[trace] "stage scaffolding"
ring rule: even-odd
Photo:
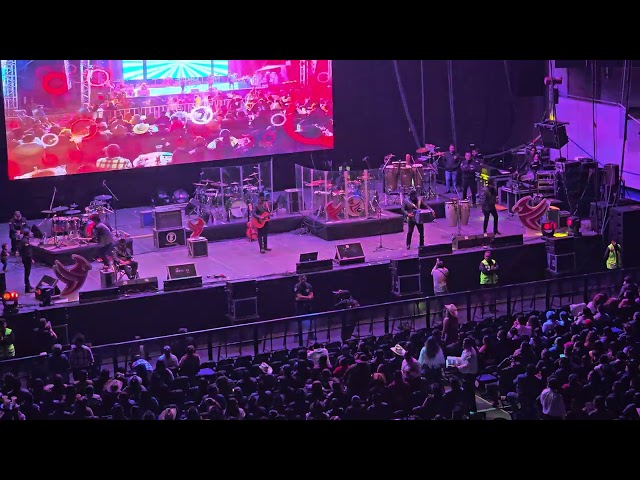
[[[1,65],[3,85],[3,92],[5,115],[12,115],[18,108],[17,76],[16,71],[16,60],[1,60]]]

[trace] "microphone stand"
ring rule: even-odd
[[[115,234],[114,233],[115,238],[119,238],[118,222],[117,217],[117,208],[114,208],[114,214]],[[105,188],[111,195],[114,200],[119,202],[119,199],[115,194],[108,186],[106,182],[107,181],[103,181],[103,185]]]

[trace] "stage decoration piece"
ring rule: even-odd
[[[45,144],[45,147],[52,147],[56,145],[59,141],[59,136],[53,133],[47,133],[41,137],[41,141]]]
[[[283,113],[276,113],[274,114],[273,114],[270,121],[272,126],[276,127],[280,127],[283,126],[286,122],[287,118],[286,117]]]
[[[102,87],[109,83],[110,79],[110,73],[103,69],[95,66],[92,70],[88,71],[87,75],[89,84],[93,87]],[[96,74],[100,74],[104,77],[100,83],[100,81],[96,82],[95,80]]]
[[[333,221],[337,221],[340,219],[338,215],[340,214],[344,207],[342,203],[338,203],[337,205],[333,203],[329,203],[326,205],[326,209],[329,219]]]
[[[79,292],[85,282],[92,267],[88,261],[83,257],[79,255],[73,254],[72,257],[75,263],[72,267],[66,267],[57,259],[53,268],[54,273],[59,280],[65,284],[65,287],[59,296],[68,297]]]
[[[513,213],[516,213],[525,227],[539,232],[541,228],[541,219],[547,212],[549,208],[549,200],[543,199],[538,205],[534,204],[533,197],[529,196],[525,196],[516,202],[512,209]]]
[[[188,227],[192,232],[190,238],[194,239],[200,237],[205,225],[205,221],[200,217],[188,221]]]
[[[330,78],[328,72],[320,72],[317,76],[317,81],[320,83],[328,83]]]
[[[42,83],[43,89],[49,94],[58,96],[62,95],[68,91],[67,78],[66,74],[63,72],[50,72],[43,76]]]
[[[208,106],[198,106],[193,109],[190,114],[192,122],[199,125],[205,125],[211,122],[214,117],[214,113],[212,109]]]
[[[81,118],[72,122],[69,126],[71,133],[71,140],[77,144],[81,143],[83,139],[87,139],[91,138],[97,134],[97,125],[95,121],[91,119],[85,118]]]

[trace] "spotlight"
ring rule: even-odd
[[[18,309],[18,304],[19,294],[14,291],[10,292],[6,292],[2,294],[2,301],[5,314],[17,313]]]
[[[575,236],[577,237],[582,235],[580,231],[581,225],[581,219],[578,217],[573,216],[575,217],[569,217],[567,220],[567,226],[569,230],[569,235],[571,236]]]
[[[35,289],[36,297],[41,300],[40,307],[46,307],[51,306],[52,302],[52,297],[54,293],[54,287],[44,284]]]
[[[556,227],[556,226],[555,222],[550,221],[546,221],[541,224],[541,230],[543,237],[553,237],[555,233]]]

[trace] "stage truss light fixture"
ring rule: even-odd
[[[9,292],[2,293],[2,301],[3,305],[4,313],[7,314],[17,313],[18,309],[19,294],[14,291]]]
[[[569,217],[567,220],[567,226],[569,230],[568,232],[570,236],[580,236],[582,235],[580,231],[581,225],[581,219],[578,217],[572,216],[574,217]]]
[[[542,236],[545,237],[553,237],[555,234],[556,226],[555,222],[549,221],[541,223],[541,228]]]

